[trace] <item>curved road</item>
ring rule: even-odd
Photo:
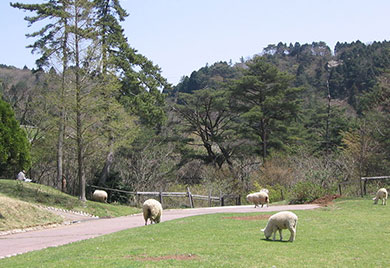
[[[50,247],[54,247],[78,241],[92,238],[106,234],[112,233],[126,229],[144,226],[144,220],[142,214],[135,214],[137,215],[125,216],[116,218],[104,219],[92,219],[69,225],[62,225],[54,228],[4,235],[0,236],[0,259]],[[286,210],[299,210],[314,209],[321,206],[314,204],[308,204],[306,205],[291,205],[273,206],[261,208],[256,208],[252,205],[244,206],[234,206],[187,209],[174,209],[164,210],[162,217],[162,221],[167,221],[175,219],[198,215],[218,213],[240,213],[263,212],[272,212]]]

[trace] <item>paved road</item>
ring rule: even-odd
[[[0,236],[0,259],[36,250],[58,246],[78,241],[92,238],[106,234],[112,233],[126,229],[144,226],[144,220],[142,214],[134,215],[108,219],[90,219],[76,224],[59,226],[59,227]],[[307,205],[295,205],[271,206],[267,208],[254,208],[254,206],[234,206],[188,209],[178,209],[164,210],[162,218],[162,221],[167,221],[175,219],[198,215],[218,213],[239,213],[262,212],[272,212],[286,210],[301,210],[318,208],[320,206],[313,204]]]

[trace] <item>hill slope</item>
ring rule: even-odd
[[[0,193],[0,232],[13,229],[23,229],[31,227],[46,225],[51,224],[60,223],[64,220],[61,217],[27,202],[8,197]]]
[[[8,217],[12,216],[5,212],[5,207],[9,207],[12,214],[17,214],[20,216],[13,215],[13,217],[20,218],[20,221],[26,221],[36,213],[41,213],[44,215],[49,212],[42,213],[36,205],[59,208],[67,210],[78,211],[101,217],[114,217],[133,214],[140,212],[140,209],[127,206],[107,204],[90,201],[87,201],[85,204],[73,196],[68,195],[48,186],[32,183],[26,183],[14,180],[0,180],[0,195],[3,198],[0,203],[2,204],[0,212],[2,216],[9,215]],[[55,223],[58,221],[57,216],[53,216],[54,221],[51,222]],[[24,206],[25,203],[31,206]],[[14,227],[18,229],[22,227]],[[0,220],[2,220],[1,215]]]

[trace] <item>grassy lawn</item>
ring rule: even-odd
[[[0,260],[0,267],[174,267],[339,267],[388,267],[390,260],[388,244],[390,240],[390,207],[372,204],[372,200],[341,200],[331,207],[308,211],[294,211],[299,217],[296,242],[266,241],[260,229],[265,227],[267,220],[259,220],[257,216],[264,213],[238,214],[217,214],[185,218],[127,230],[93,239],[79,242],[56,248],[51,248]],[[289,238],[289,231],[283,230],[285,241]],[[234,219],[238,216],[246,216],[247,220]],[[252,216],[256,220],[250,220]]]
[[[61,223],[63,220],[62,218],[47,211],[39,208],[29,203],[5,196],[0,193],[0,232],[13,229],[18,229],[31,227],[44,225],[57,223]]]
[[[127,206],[108,204],[90,201],[87,201],[85,204],[76,197],[68,195],[56,189],[43,185],[32,183],[27,183],[14,180],[0,180],[0,194],[23,201],[30,203],[66,209],[68,210],[81,211],[101,217],[113,217],[134,214],[140,212],[141,210],[137,208]]]

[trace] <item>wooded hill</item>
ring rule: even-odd
[[[166,86],[163,91],[164,95],[155,91],[137,91],[132,84],[121,83],[120,92],[132,92],[125,97],[116,96],[130,118],[122,131],[128,131],[128,138],[114,144],[113,150],[101,145],[105,134],[99,131],[99,127],[94,130],[96,137],[90,141],[96,143],[90,156],[86,159],[87,183],[97,184],[134,191],[176,189],[190,184],[207,194],[209,190],[230,194],[245,194],[263,187],[271,188],[271,200],[283,199],[286,192],[292,202],[303,202],[334,190],[339,182],[353,182],[348,193],[355,194],[360,190],[358,180],[361,176],[390,175],[390,85],[388,81],[390,66],[390,43],[386,41],[364,44],[358,41],[351,43],[337,43],[334,52],[323,42],[270,45],[258,54],[237,63],[218,62],[195,71],[188,77],[183,77],[179,84],[172,87]],[[54,70],[43,72],[32,72],[2,65],[0,69],[0,93],[5,101],[11,104],[20,123],[29,126],[33,160],[30,175],[40,182],[60,187],[60,183],[56,178],[55,116],[50,110],[42,111],[43,103],[49,106],[52,96],[47,94],[55,86],[52,81],[57,74]],[[65,176],[68,180],[67,192],[78,195],[74,151],[71,141],[65,145]],[[102,180],[102,172],[112,156],[108,175]],[[115,200],[126,202],[125,197],[118,195]],[[36,102],[44,96],[46,101]]]

